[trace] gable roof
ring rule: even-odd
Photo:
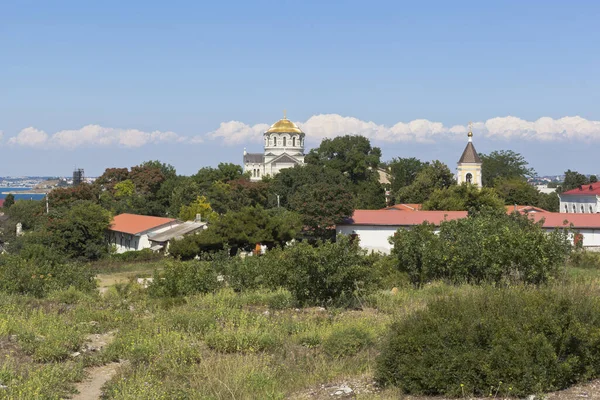
[[[562,193],[561,196],[564,195],[600,195],[600,182],[590,184],[582,185],[578,187]]]
[[[173,224],[178,221],[174,219],[150,216],[123,213],[114,217],[109,229],[115,231],[136,235],[140,234],[149,230],[155,229],[166,225]]]
[[[446,220],[453,220],[467,217],[467,211],[429,211],[407,212],[398,212],[394,210],[385,210],[355,210],[352,217],[348,218],[342,223],[337,225],[367,225],[390,226],[409,226],[418,225],[427,222],[437,225]]]
[[[548,211],[538,207],[533,206],[521,205],[507,205],[506,207],[505,205],[506,212],[510,214],[511,213],[515,211],[516,211],[522,214],[529,213],[548,213]]]
[[[482,162],[476,151],[474,146],[472,142],[468,142],[466,147],[465,148],[459,161],[459,163],[477,163],[481,164]]]
[[[244,164],[251,163],[263,163],[264,161],[264,155],[261,153],[246,153],[243,158]]]
[[[272,160],[271,159],[271,163],[281,162],[286,163],[290,163],[299,164],[300,162],[296,159],[292,157],[288,154],[287,153],[283,153],[283,154],[276,158]]]
[[[198,230],[203,228],[208,223],[204,222],[187,221],[183,223],[174,227],[163,232],[158,233],[149,235],[149,240],[155,242],[164,242],[168,241],[172,239],[177,239],[187,234],[192,233]]]

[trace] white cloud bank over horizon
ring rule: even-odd
[[[136,129],[109,128],[96,125],[87,125],[79,129],[60,131],[50,134],[33,127],[24,128],[15,136],[8,138],[7,143],[14,146],[74,149],[81,147],[101,147],[118,146],[128,148],[138,148],[146,145],[172,143],[197,144],[202,143],[207,139],[217,140],[223,145],[228,146],[257,143],[262,141],[262,133],[269,128],[268,124],[262,123],[251,125],[238,121],[221,122],[217,129],[203,135],[183,136],[171,131],[157,131],[147,132]],[[307,134],[306,138],[309,143],[317,144],[323,139],[347,134],[362,135],[374,141],[387,143],[400,142],[433,143],[439,140],[450,140],[463,139],[468,130],[468,125],[446,126],[442,123],[419,119],[408,122],[401,122],[388,126],[336,114],[322,114],[313,116],[304,122],[296,122]],[[516,117],[508,116],[492,118],[484,122],[473,122],[474,135],[495,140],[521,140],[546,142],[569,141],[579,141],[588,142],[600,140],[600,121],[588,120],[578,116],[555,119],[548,117],[542,117],[533,122]]]

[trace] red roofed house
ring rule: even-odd
[[[117,253],[122,253],[128,251],[134,251],[153,247],[148,236],[163,232],[181,224],[181,222],[175,219],[141,215],[131,214],[121,214],[114,217],[107,233],[107,237],[109,244],[115,246]]]
[[[349,218],[341,224],[336,225],[337,234],[358,235],[361,247],[369,250],[381,252],[386,254],[390,253],[392,246],[389,242],[389,238],[400,228],[407,228],[427,222],[431,223],[437,226],[444,220],[452,220],[467,217],[467,211],[429,211],[399,212],[393,209],[385,209],[381,210],[355,210],[353,216]]]
[[[600,212],[600,182],[590,184],[581,185],[577,188],[564,192],[559,195],[560,199],[560,213],[596,213]]]
[[[355,235],[359,237],[361,247],[370,250],[389,254],[392,248],[389,239],[399,228],[408,229],[424,222],[428,222],[438,226],[444,221],[465,218],[469,214],[465,211],[429,211],[399,212],[392,209],[385,209],[381,210],[355,210],[353,216],[340,224],[336,225],[337,234]],[[542,227],[548,232],[558,228],[567,228],[571,227],[581,234],[583,247],[592,250],[600,250],[600,214],[572,214],[568,215],[550,212],[517,210],[522,213],[526,213],[528,217],[537,222],[543,220]]]

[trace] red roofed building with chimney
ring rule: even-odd
[[[578,187],[560,194],[560,213],[600,213],[600,182],[590,184],[582,185]]]

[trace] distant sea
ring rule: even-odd
[[[18,194],[14,194],[16,200],[20,200],[24,199],[29,200],[41,200],[45,198],[45,194],[41,193],[26,193],[20,194],[16,193]],[[31,189],[28,188],[12,188],[0,187],[0,199],[4,199],[8,195],[3,192],[23,192]]]

